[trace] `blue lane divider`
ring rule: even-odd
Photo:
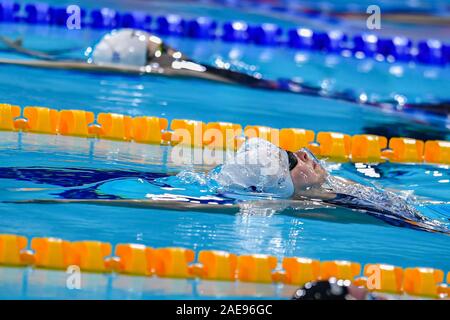
[[[161,35],[168,35],[183,36],[200,39],[219,39],[229,42],[238,42],[269,46],[288,46],[292,48],[308,50],[316,50],[329,53],[351,52],[357,57],[384,59],[390,62],[395,61],[411,61],[442,66],[450,63],[450,44],[445,44],[438,40],[429,39],[415,43],[410,39],[403,37],[384,38],[368,33],[361,34],[350,37],[339,30],[325,31],[317,31],[306,28],[299,28],[284,30],[274,23],[266,23],[255,25],[251,25],[244,21],[232,21],[221,24],[208,17],[201,17],[189,19],[173,14],[155,17],[140,11],[120,12],[107,8],[89,10],[81,9],[81,22],[83,27],[89,27],[97,29],[130,28],[138,28],[154,32]],[[44,3],[30,3],[22,6],[10,0],[0,0],[0,22],[23,22],[31,24],[38,24],[65,25],[69,16],[65,7],[54,7]]]
[[[444,64],[445,62],[444,49],[444,45],[440,41],[436,40],[430,40],[426,41],[420,41],[418,45],[418,53],[417,57],[418,61],[425,63],[440,64]]]
[[[312,39],[313,43],[312,45],[314,49],[318,50],[322,50],[330,52],[338,52],[342,51],[349,38],[343,32],[335,30],[337,31],[323,32],[313,32],[313,36]]]
[[[46,9],[43,5],[38,8],[42,11],[37,11],[36,18],[41,18],[33,23],[46,23],[47,20],[52,25],[65,26],[70,15],[67,12],[66,7],[49,7],[48,12],[45,11]],[[86,27],[85,19],[87,14],[86,10],[82,9],[80,10],[81,22],[81,26]],[[35,5],[29,3],[28,8],[29,6],[28,12],[34,12],[31,8]],[[33,20],[33,18],[29,16],[25,16],[25,21],[29,20]],[[48,20],[45,19],[46,15],[48,15]]]
[[[299,28],[295,29],[292,29],[288,31],[288,42],[289,46],[293,48],[306,49],[312,49],[313,47],[314,42],[313,37],[313,32],[311,29],[305,28]]]
[[[12,2],[13,1],[4,1],[0,2],[0,21],[2,21],[13,22],[18,21],[17,16],[18,13],[20,9],[20,4]]]
[[[170,14],[170,15],[158,17],[156,21],[157,25],[156,30],[159,34],[164,35],[174,35],[181,36],[185,33],[186,22],[183,18],[178,15],[172,14]]]
[[[112,9],[107,8],[103,8],[101,9],[95,9],[90,13],[91,21],[91,26],[94,28],[100,29],[102,28],[111,29],[115,28],[120,27],[120,18],[119,13]]]
[[[153,20],[151,16],[143,12],[135,11],[131,12],[126,12],[122,14],[120,24],[121,22],[121,27],[128,28],[133,28],[144,29],[148,28],[152,21]]]
[[[217,22],[207,17],[200,17],[195,19],[194,19],[187,22],[186,32],[188,36],[193,38],[208,39],[212,39],[216,38]]]
[[[222,39],[226,41],[235,42],[249,42],[250,38],[249,27],[247,23],[242,21],[235,21],[231,22],[228,22],[223,25],[223,30]]]
[[[412,58],[411,49],[412,51],[412,41],[405,37],[395,37],[391,39],[386,39],[382,38],[378,39],[378,52],[385,56],[391,56],[400,61],[410,61]]]
[[[275,24],[269,23],[265,23],[257,26],[250,27],[249,32],[249,36],[252,41],[257,44],[264,45],[276,45],[281,43],[281,37],[284,31],[280,27]]]
[[[44,3],[39,3],[41,4],[29,4],[25,5],[25,12],[26,10],[25,20],[26,22],[31,24],[40,23],[49,23],[50,21],[50,7],[49,5]]]
[[[378,45],[377,47],[378,42],[378,38],[376,35],[370,34],[363,34],[361,35],[357,35],[353,37],[353,46],[354,44],[353,51],[354,53],[360,52],[364,53],[365,56],[371,57],[375,55],[378,51]]]

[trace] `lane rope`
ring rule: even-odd
[[[175,14],[171,14],[154,17],[143,11],[132,11],[122,12],[108,8],[95,9],[91,10],[80,8],[81,27],[110,30],[116,28],[137,28],[163,35],[179,36],[207,40],[221,40],[227,42],[234,42],[270,46],[290,47],[295,49],[319,51],[342,55],[346,57],[367,58],[390,62],[401,61],[444,66],[450,64],[450,43],[445,43],[436,39],[430,39],[415,41],[403,36],[385,37],[379,37],[374,33],[366,33],[350,35],[338,30],[323,31],[302,27],[285,29],[273,23],[254,24],[243,21],[230,21],[221,23],[209,17],[185,18]],[[17,22],[31,24],[66,26],[70,15],[65,7],[57,7],[44,3],[31,3],[23,5],[9,0],[2,0],[0,4],[0,22]]]
[[[275,256],[259,254],[238,255],[224,251],[212,250],[202,250],[196,255],[193,250],[179,247],[153,248],[140,244],[121,244],[113,245],[107,242],[95,241],[77,241],[73,242],[56,238],[35,237],[29,242],[26,237],[13,234],[0,234],[0,265],[62,270],[74,265],[78,266],[82,272],[118,273],[131,275],[175,278],[266,283],[280,283],[299,286],[311,281],[334,278],[352,281],[355,285],[365,287],[370,290],[396,294],[404,294],[436,298],[446,298],[450,293],[450,288],[444,282],[444,272],[439,269],[417,267],[405,268],[390,265],[368,263],[362,268],[360,263],[348,261],[326,261],[297,257],[284,257],[280,263]],[[447,282],[450,283],[450,271],[447,275]]]
[[[316,156],[338,162],[354,162],[377,163],[387,161],[401,163],[420,163],[450,165],[450,141],[431,140],[425,141],[404,137],[393,137],[389,139],[383,136],[360,134],[351,136],[347,134],[338,132],[315,132],[311,130],[299,128],[286,128],[280,129],[256,125],[247,125],[243,130],[241,125],[227,122],[212,122],[206,123],[196,120],[172,119],[169,130],[169,119],[149,116],[132,117],[127,115],[111,113],[100,113],[95,116],[93,112],[82,110],[58,110],[45,107],[27,106],[22,109],[18,106],[7,104],[0,104],[0,131],[15,131],[105,139],[130,142],[189,147],[219,150],[237,150],[246,138],[257,137],[267,140],[289,151],[296,151],[307,146]]]

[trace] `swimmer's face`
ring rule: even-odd
[[[300,192],[308,188],[320,185],[325,182],[325,179],[327,174],[326,170],[322,168],[322,166],[315,162],[307,152],[300,150],[294,153],[298,160],[297,164],[290,172],[296,193]]]

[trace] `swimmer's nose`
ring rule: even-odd
[[[305,152],[300,150],[296,152],[296,155],[301,161],[306,162],[309,160],[308,154]]]

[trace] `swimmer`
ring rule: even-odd
[[[229,153],[224,163],[201,176],[207,189],[202,197],[193,197],[188,194],[163,194],[151,193],[152,185],[139,183],[136,187],[142,189],[142,199],[138,192],[130,194],[132,196],[111,194],[113,200],[97,198],[81,199],[40,199],[20,201],[14,203],[41,203],[46,204],[71,203],[142,208],[162,208],[171,210],[196,211],[237,214],[245,205],[273,209],[280,212],[313,205],[320,207],[341,207],[372,216],[392,225],[433,232],[450,234],[449,230],[444,224],[430,219],[423,215],[407,200],[393,192],[361,184],[331,174],[325,167],[325,161],[319,161],[308,149],[303,148],[295,152],[286,151],[263,139],[252,138],[245,141],[236,153]],[[183,174],[155,179],[156,185],[170,187],[179,186]],[[122,185],[122,181],[113,181],[118,186]],[[101,194],[110,194],[106,190]],[[58,197],[65,197],[62,192]],[[127,185],[127,190],[131,187]]]
[[[220,167],[215,176],[224,195],[231,197],[242,194],[261,195],[265,197],[305,200],[317,199],[327,204],[365,211],[366,213],[393,225],[398,225],[418,229],[432,230],[439,232],[449,233],[448,229],[440,224],[425,217],[403,198],[392,192],[363,185],[347,179],[330,174],[324,167],[325,162],[318,160],[306,147],[294,152],[286,151],[265,140],[257,138],[248,139],[238,151],[235,157]]]
[[[44,52],[25,48],[22,40],[13,40],[0,35],[0,42],[10,50],[37,59],[12,59],[0,58],[0,64],[45,68],[75,70],[91,72],[109,72],[142,75],[157,75],[161,76],[198,78],[206,80],[255,88],[280,91],[343,101],[398,111],[399,102],[394,100],[372,101],[365,99],[361,100],[359,94],[350,90],[345,90],[341,92],[327,92],[321,87],[317,87],[287,79],[270,80],[262,78],[260,74],[248,74],[199,63],[188,57],[181,52],[169,46],[160,38],[146,31],[134,29],[118,29],[104,35],[96,45],[86,50],[87,60],[66,60],[58,58],[63,51]],[[439,102],[410,104],[402,102],[400,109],[406,112],[410,109],[446,117],[450,112],[450,102],[443,101]],[[424,121],[421,117],[418,121]]]
[[[192,77],[231,84],[239,84],[247,86],[269,89],[277,89],[277,82],[262,79],[256,75],[255,76],[198,63],[188,57],[181,52],[165,44],[162,39],[148,32],[135,29],[118,29],[107,34],[92,48],[88,48],[86,52],[89,58],[85,61],[71,60],[60,60],[57,56],[43,52],[24,48],[21,40],[14,41],[5,37],[0,37],[0,41],[10,49],[22,54],[36,58],[41,60],[16,60],[0,59],[0,63],[21,65],[33,67],[40,67],[62,69],[69,69],[89,71],[119,72],[135,74],[153,74],[169,76]]]

